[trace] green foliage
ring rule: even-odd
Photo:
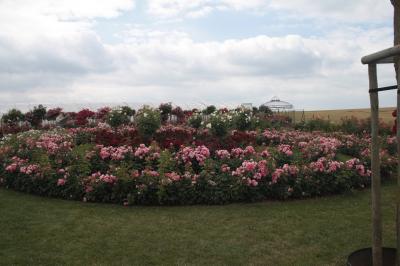
[[[259,113],[263,113],[270,116],[274,114],[273,113],[272,110],[268,107],[264,105],[261,105],[258,110]]]
[[[250,111],[242,110],[241,110],[237,112],[236,113],[233,117],[232,122],[233,128],[236,129],[243,131],[248,130],[252,128],[252,115]]]
[[[172,104],[170,103],[163,103],[165,104],[160,104],[159,109],[161,113],[161,118],[163,122],[165,122],[167,121],[169,116],[172,112]]]
[[[109,125],[114,128],[118,127],[122,125],[127,124],[130,122],[129,118],[128,113],[132,113],[130,112],[132,111],[120,108],[119,108],[113,110],[108,113],[107,118],[106,120]]]
[[[161,115],[166,115],[171,114],[172,110],[172,104],[170,103],[163,103],[165,104],[160,104],[159,109],[161,113]]]
[[[92,151],[95,146],[94,144],[86,143],[85,144],[81,144],[74,147],[71,152],[72,156],[76,157],[74,158],[79,158],[79,160],[86,160],[86,156],[88,152]]]
[[[159,164],[158,169],[159,167],[159,172],[162,176],[163,175],[166,173],[173,172],[175,171],[177,166],[176,163],[175,159],[173,158],[172,154],[169,150],[165,150],[160,153]]]
[[[244,200],[242,190],[243,192],[243,188],[241,180],[237,177],[232,177],[231,173],[226,173],[212,174],[219,171],[221,164],[215,162],[211,160],[206,160],[205,171],[202,171],[197,181],[196,188],[199,192],[197,196],[200,202],[205,202],[209,204],[225,204],[229,202],[237,202],[241,200]]]
[[[143,137],[148,140],[152,138],[156,131],[160,128],[161,124],[161,118],[160,113],[159,111],[146,106],[145,106],[141,109],[140,109],[136,115],[135,121],[139,132],[142,136]]]
[[[38,118],[39,119],[44,119],[45,116],[47,112],[46,107],[44,107],[44,106],[40,104],[40,105],[34,107],[33,111],[32,112],[34,117]]]
[[[33,163],[38,164],[45,167],[48,166],[50,166],[50,160],[48,155],[42,150],[38,149],[33,149],[30,154],[32,164]]]
[[[92,171],[92,167],[91,163],[87,160],[80,157],[78,160],[73,160],[73,165],[72,163],[69,167],[69,171],[70,175],[72,178],[76,178],[77,180],[81,180],[81,179],[90,175]]]
[[[124,162],[123,161],[120,165],[115,168],[114,172],[115,176],[117,176],[119,180],[125,181],[129,181],[132,180],[131,174],[130,173],[131,171],[130,166],[128,163]]]
[[[94,137],[92,133],[83,131],[79,131],[75,134],[75,138],[74,141],[76,145],[87,144],[92,143],[94,139]]]
[[[193,114],[188,120],[189,125],[194,128],[197,129],[201,127],[202,121],[202,117],[201,115],[196,113],[197,114]]]
[[[119,109],[121,109],[121,112],[127,116],[134,116],[136,112],[136,110],[131,108],[132,107],[127,106],[123,106]]]
[[[355,117],[346,117],[341,119],[340,123],[337,125],[337,129],[343,132],[350,134],[361,134],[370,133],[371,129],[371,122],[370,118],[364,119],[359,119]],[[384,135],[388,135],[392,134],[392,127],[387,124],[380,121],[379,124],[379,130],[380,134]]]
[[[297,126],[296,127],[303,130],[312,131],[321,131],[330,132],[334,130],[335,130],[335,125],[334,125],[328,120],[321,119],[317,118],[318,119],[313,119],[309,120],[304,123],[297,124]]]
[[[71,152],[71,157],[72,159],[69,166],[68,167],[70,175],[70,179],[75,181],[79,183],[81,179],[90,175],[94,166],[91,161],[89,161],[86,157],[87,153],[93,150],[94,145],[92,144],[82,144],[84,145],[79,145],[74,147]],[[78,188],[80,184],[74,184],[78,187],[75,188]]]
[[[136,183],[138,190],[135,197],[135,204],[152,205],[159,204],[159,186],[160,176],[156,176],[148,174],[144,174],[137,178]]]
[[[7,112],[7,113],[3,115],[1,119],[4,122],[2,123],[11,124],[16,124],[21,121],[24,121],[24,116],[20,110],[16,109],[12,109]]]
[[[354,134],[360,132],[359,125],[359,121],[358,119],[354,117],[349,117],[351,118],[343,118],[341,119],[340,128],[342,131],[350,134]],[[368,129],[369,131],[369,128]]]
[[[216,107],[213,105],[209,105],[211,106],[207,106],[205,110],[203,110],[204,114],[209,115],[215,112],[216,111]]]
[[[212,134],[217,137],[223,137],[227,135],[229,127],[229,121],[225,115],[214,115],[210,117],[209,124],[208,123],[206,127],[210,127]]]
[[[25,119],[29,122],[30,122],[32,126],[36,127],[40,126],[41,123],[44,118],[45,118],[47,111],[46,107],[40,104],[40,105],[34,107],[34,109],[25,114]]]

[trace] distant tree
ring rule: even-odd
[[[273,114],[272,110],[268,107],[264,105],[261,105],[259,108],[259,112],[262,113],[263,113],[269,116]]]
[[[58,108],[60,107],[56,108],[55,108],[47,110],[47,112],[45,116],[46,119],[52,121],[56,120],[56,119],[62,112],[62,108]]]
[[[108,113],[107,118],[107,122],[111,127],[116,128],[122,125],[127,124],[129,123],[130,119],[129,120],[129,116],[126,111],[127,110],[122,110],[122,108],[117,108]]]
[[[32,126],[36,128],[40,126],[43,119],[45,118],[47,111],[46,107],[40,104],[40,105],[34,107],[34,109],[25,114],[25,119],[29,122],[30,122]]]
[[[160,103],[159,109],[161,114],[161,118],[162,122],[166,122],[168,119],[171,113],[173,108],[171,103],[162,103],[161,105]]]
[[[171,112],[171,114],[175,115],[177,118],[177,122],[179,123],[183,123],[185,119],[185,115],[184,112],[181,107],[177,106],[179,107],[175,107]]]
[[[122,106],[121,109],[122,113],[129,117],[135,115],[136,111],[137,110],[130,108],[132,107],[126,106]]]
[[[19,122],[24,120],[24,116],[20,110],[14,109],[12,109],[7,112],[7,113],[3,115],[1,119],[4,123],[9,124],[16,124]]]
[[[205,110],[203,110],[203,113],[207,115],[209,115],[216,111],[216,107],[213,105],[209,105],[211,106],[207,106]]]

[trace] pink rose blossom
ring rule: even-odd
[[[59,180],[58,178],[57,185],[58,186],[64,186],[66,182],[66,180],[62,178],[60,178]]]

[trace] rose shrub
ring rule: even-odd
[[[0,143],[0,186],[40,195],[94,202],[107,202],[128,205],[141,204],[150,205],[203,204],[218,204],[276,199],[301,198],[336,194],[366,187],[370,184],[368,149],[371,139],[343,134],[270,129],[263,131],[227,131],[228,138],[218,138],[195,128],[167,125],[157,130],[152,126],[152,142],[144,142],[140,132],[131,126],[121,126],[114,129],[104,123],[95,128],[86,127],[43,131],[35,130],[5,136]],[[388,138],[382,150],[382,174],[387,178],[395,168],[396,162],[392,148],[395,144],[393,138]],[[146,118],[145,113],[156,118],[156,126],[160,121],[159,112],[151,109],[139,111],[139,116]]]
[[[76,113],[68,113],[56,108],[47,110],[41,105],[24,115],[16,109],[3,117],[2,136],[0,143],[0,186],[40,195],[93,202],[107,202],[131,205],[221,204],[235,202],[246,202],[270,199],[304,198],[342,193],[366,187],[370,184],[370,141],[368,120],[344,119],[341,124],[335,125],[319,120],[297,125],[297,131],[287,116],[240,109],[232,110],[209,107],[201,113],[196,110],[187,111],[162,104],[158,110],[145,106],[135,114],[135,110],[125,107],[113,109],[106,107],[94,112],[86,108]],[[381,149],[381,173],[384,178],[390,178],[396,170],[396,138],[392,136],[388,125],[380,124],[383,135]],[[45,127],[40,125],[43,118],[50,120],[57,118],[57,124]],[[32,126],[40,130],[31,130]]]
[[[137,112],[135,120],[138,130],[142,137],[148,140],[152,138],[156,132],[160,127],[161,123],[161,115],[159,111],[159,110],[146,106],[145,106]]]
[[[109,125],[114,128],[118,127],[122,125],[127,124],[130,122],[130,116],[126,113],[124,109],[120,108],[115,108],[117,109],[112,110],[109,112],[108,112],[106,120]]]

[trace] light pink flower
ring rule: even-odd
[[[182,177],[178,174],[174,172],[170,173],[166,173],[165,175],[169,180],[174,181],[179,181],[181,178]]]
[[[286,155],[287,156],[292,156],[293,154],[293,152],[290,145],[282,144],[278,146],[278,151]]]
[[[62,178],[60,178],[59,180],[58,178],[57,185],[58,186],[64,186],[66,182],[66,180]]]

